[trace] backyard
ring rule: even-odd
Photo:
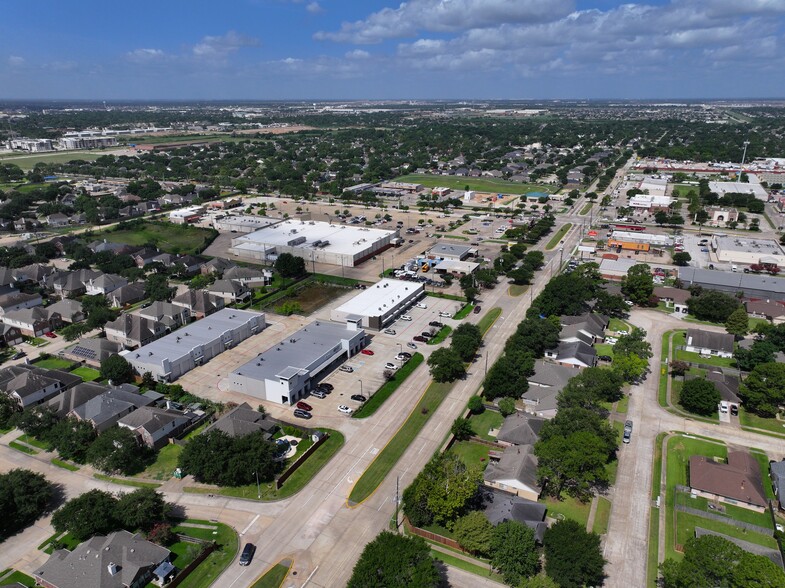
[[[459,456],[467,467],[479,467],[484,470],[488,463],[488,457],[491,447],[472,441],[457,441],[451,446],[450,451]]]
[[[496,441],[496,437],[489,434],[490,429],[494,429],[498,431],[504,421],[504,417],[498,412],[494,410],[490,410],[486,408],[481,414],[470,416],[470,423],[475,434],[477,436],[488,441]]]
[[[703,356],[697,353],[687,351],[677,348],[685,345],[686,331],[676,331],[673,336],[672,342],[674,359],[684,361],[720,367],[733,368],[737,365],[733,358],[726,358],[714,356]]]
[[[179,225],[162,222],[156,222],[134,221],[129,227],[97,233],[95,237],[116,243],[122,243],[134,246],[150,245],[168,253],[179,254],[196,254],[203,250],[212,240],[215,231],[186,225]]]
[[[199,539],[216,542],[218,547],[179,585],[186,588],[206,588],[211,585],[236,556],[239,546],[238,535],[232,528],[225,524],[199,520],[188,520],[173,528],[174,532],[184,534]],[[198,556],[198,547],[194,549],[195,544],[186,542],[178,542],[168,547],[177,556],[173,563],[181,570]]]

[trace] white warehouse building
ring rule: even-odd
[[[264,314],[255,312],[226,308],[200,320],[183,327],[166,336],[136,350],[119,353],[132,365],[140,376],[149,371],[157,381],[172,382],[192,369],[207,362],[224,351],[232,348],[249,337],[260,332],[267,326]]]
[[[345,303],[331,311],[331,320],[371,329],[380,330],[395,320],[417,301],[425,295],[424,284],[417,282],[389,279],[382,280],[358,294]]]
[[[238,257],[260,261],[270,261],[276,259],[278,255],[285,252],[302,258],[309,262],[353,267],[390,247],[392,240],[398,236],[398,230],[393,231],[359,226],[337,224],[320,221],[287,220],[235,238],[229,251]]]
[[[312,387],[313,380],[323,371],[334,369],[340,363],[358,353],[367,344],[365,331],[322,321],[314,321],[238,368],[221,381],[220,388],[231,390],[273,402],[291,405],[303,398]]]

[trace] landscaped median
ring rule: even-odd
[[[436,345],[442,343],[449,336],[452,331],[452,327],[448,325],[444,325],[432,338],[428,339],[426,344],[431,345]]]
[[[392,379],[386,382],[364,403],[360,409],[353,413],[352,418],[367,418],[376,412],[381,406],[404,382],[408,377],[424,360],[424,356],[419,353],[414,353],[412,357],[398,370],[394,374]]]
[[[284,559],[273,566],[258,579],[250,588],[278,588],[282,585],[294,563],[292,559]]]
[[[573,224],[567,223],[560,227],[557,231],[548,242],[546,246],[546,250],[551,250],[557,246],[571,228]]]
[[[455,382],[436,383],[432,381],[406,420],[394,436],[376,457],[363,474],[357,481],[351,491],[348,500],[350,506],[359,504],[369,497],[382,482],[440,405],[452,388]],[[477,323],[481,333],[485,334],[501,313],[501,308],[493,308]]]

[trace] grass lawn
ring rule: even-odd
[[[667,361],[669,360],[670,348],[670,336],[673,331],[666,331],[662,336],[661,346],[662,352],[661,356],[662,360],[660,368],[658,388],[658,401],[661,407],[667,407],[667,383],[669,377],[667,373]]]
[[[594,205],[594,203],[592,202],[588,202],[582,209],[579,214],[582,216],[587,214],[591,210]]]
[[[293,295],[278,299],[272,307],[273,311],[278,306],[286,302],[295,302],[299,304],[303,311],[296,313],[307,315],[320,308],[328,302],[346,293],[347,289],[344,287],[322,283],[314,283],[312,282],[299,289]]]
[[[491,448],[482,444],[470,441],[458,441],[453,444],[450,451],[458,455],[467,466],[479,467],[484,470],[488,463],[488,455]]]
[[[605,355],[609,356],[613,358],[614,356],[613,349],[613,345],[604,343],[599,345],[599,343],[594,345],[597,355]]]
[[[157,488],[161,486],[161,483],[145,482],[135,480],[111,477],[103,474],[96,473],[93,476],[97,479],[110,482],[121,485],[130,486],[140,488]]]
[[[66,370],[71,367],[75,363],[72,361],[63,359],[55,357],[48,357],[48,358],[40,360],[33,362],[36,367],[47,369],[53,369]]]
[[[434,336],[427,341],[426,345],[437,345],[443,342],[449,336],[452,331],[452,327],[445,325],[439,329],[439,330]]]
[[[496,307],[489,311],[478,321],[477,325],[481,333],[484,335],[493,324],[500,315],[503,309]]]
[[[41,163],[52,164],[67,163],[74,160],[93,161],[106,153],[99,151],[92,151],[88,152],[80,151],[75,151],[71,152],[65,152],[43,153],[31,156],[14,156],[4,157],[0,160],[4,163],[14,164],[24,170],[32,170],[36,164]]]
[[[13,573],[3,579],[3,585],[13,585],[14,583],[18,583],[29,588],[32,588],[37,585],[35,579],[19,571],[13,571]]]
[[[648,545],[647,568],[647,588],[658,588],[658,546],[659,524],[659,508],[653,507],[650,512],[649,536]]]
[[[480,565],[479,560],[477,565],[462,559],[432,548],[431,553],[432,557],[446,564],[463,570],[479,576],[492,579],[499,583],[503,582],[502,576],[490,570],[488,565]]]
[[[756,459],[761,470],[761,473],[763,485],[766,496],[769,500],[774,500],[775,496],[770,476],[768,475],[769,469],[769,459],[767,454],[762,450],[751,448],[750,451],[752,456]]]
[[[51,461],[52,464],[63,469],[71,471],[77,471],[81,468],[79,466],[53,457]]]
[[[408,377],[424,360],[423,355],[416,351],[410,360],[405,363],[400,369],[395,372],[392,379],[386,382],[356,411],[352,414],[352,418],[367,418],[376,412],[381,406],[397,389]]]
[[[658,434],[655,440],[654,455],[652,474],[652,500],[655,500],[660,494],[660,486],[662,466],[662,442],[667,433],[663,432]]]
[[[381,483],[409,446],[450,391],[454,383],[441,383],[431,382],[419,401],[397,433],[379,453],[351,490],[348,500],[350,504],[357,504],[369,497]]]
[[[208,530],[177,526],[174,531],[200,538],[214,539],[220,547],[213,552],[179,585],[184,588],[208,588],[232,561],[238,552],[239,542],[237,533],[227,525],[219,523],[213,523],[206,521],[188,520],[193,523],[213,525],[217,527],[217,534],[213,535],[211,530],[208,537],[202,537],[199,532]]]
[[[762,429],[780,435],[785,435],[785,421],[781,421],[775,418],[764,418],[754,414],[745,410],[743,406],[740,406],[739,413],[740,422],[743,428],[754,427],[752,428]]]
[[[424,174],[410,174],[397,178],[393,181],[412,183],[417,183],[429,188],[440,187],[448,187],[462,192],[468,186],[470,190],[481,192],[513,194],[525,194],[531,192],[539,192],[552,193],[554,187],[534,184],[520,184],[498,179],[439,176]]]
[[[72,373],[80,377],[86,382],[88,382],[100,379],[101,376],[99,371],[88,367],[83,366],[72,370],[71,374]]]
[[[725,358],[712,356],[710,357],[702,357],[700,354],[677,349],[677,347],[685,345],[686,331],[676,331],[673,337],[674,355],[674,359],[704,364],[721,367],[727,367],[732,368],[736,367],[736,361],[732,358]]]
[[[694,531],[695,527],[700,527],[770,548],[777,549],[777,544],[773,537],[767,536],[740,528],[732,525],[677,511],[676,516],[677,529],[676,538],[676,545],[684,545],[689,538],[694,537]]]
[[[499,412],[492,410],[486,409],[480,414],[471,416],[470,421],[472,428],[477,436],[489,441],[495,441],[496,437],[488,434],[489,429],[499,429],[504,421],[504,417]]]
[[[319,428],[331,435],[286,481],[280,490],[276,490],[274,482],[261,485],[261,501],[277,500],[291,496],[300,491],[333,456],[344,445],[344,437],[340,432],[329,429]],[[185,492],[203,494],[215,494],[256,500],[258,495],[256,484],[246,486],[214,488],[190,487],[185,487]]]
[[[545,248],[546,250],[550,250],[556,247],[570,229],[572,227],[571,223],[567,223],[560,227],[557,231],[548,242]]]
[[[728,504],[723,504],[726,514],[729,519],[733,519],[763,527],[773,529],[772,521],[768,512],[756,512],[749,509]],[[709,501],[707,498],[698,496],[693,499],[689,493],[679,492],[676,495],[676,504],[686,506],[706,512],[721,515],[723,513],[708,509]]]
[[[625,394],[622,399],[617,402],[616,412],[620,414],[626,414],[628,409],[629,399],[629,394]]]
[[[629,324],[622,320],[614,317],[609,320],[608,330],[617,332],[622,331],[630,331],[631,329]]]
[[[16,442],[17,441],[12,441],[9,443],[9,447],[26,454],[31,455],[37,455],[38,451],[26,446]]]
[[[125,229],[96,233],[96,238],[118,243],[123,243],[135,246],[141,246],[150,243],[163,251],[170,253],[186,253],[195,254],[203,248],[212,234],[210,230],[187,225],[178,225],[166,222],[144,222],[139,225]]]
[[[182,446],[175,444],[168,444],[162,448],[158,453],[156,461],[145,469],[139,476],[163,481],[171,478],[177,466],[178,459],[183,450]]]
[[[464,318],[470,314],[474,308],[474,304],[468,303],[462,307],[458,312],[454,314],[452,318],[456,320],[460,320]]]
[[[580,523],[585,527],[588,521],[589,514],[591,503],[587,502],[583,503],[574,498],[564,495],[561,500],[557,500],[551,497],[539,501],[545,503],[548,509],[549,516],[559,519],[568,518],[576,521]]]
[[[32,445],[32,446],[45,451],[48,451],[52,449],[50,444],[46,443],[26,434],[22,434],[17,440],[28,445]]]
[[[526,285],[510,284],[508,288],[508,294],[512,297],[516,297],[520,296],[526,292],[527,292],[530,286]]]
[[[291,566],[283,565],[278,563],[269,570],[254,583],[250,588],[279,588],[285,579],[289,572]]]
[[[593,527],[593,532],[601,535],[607,533],[611,506],[610,501],[603,497],[597,497],[597,505]]]
[[[56,532],[39,546],[37,548],[49,554],[53,553],[55,546],[52,544],[55,542],[63,546],[65,549],[72,550],[82,542],[67,532],[63,533]]]

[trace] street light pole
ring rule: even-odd
[[[260,499],[261,497],[260,487],[259,482],[258,475],[258,471],[259,470],[255,471],[257,486],[257,498]]]
[[[360,392],[362,396],[363,394],[363,383],[361,379],[358,379],[359,384],[360,382],[360,387],[361,391]]]

